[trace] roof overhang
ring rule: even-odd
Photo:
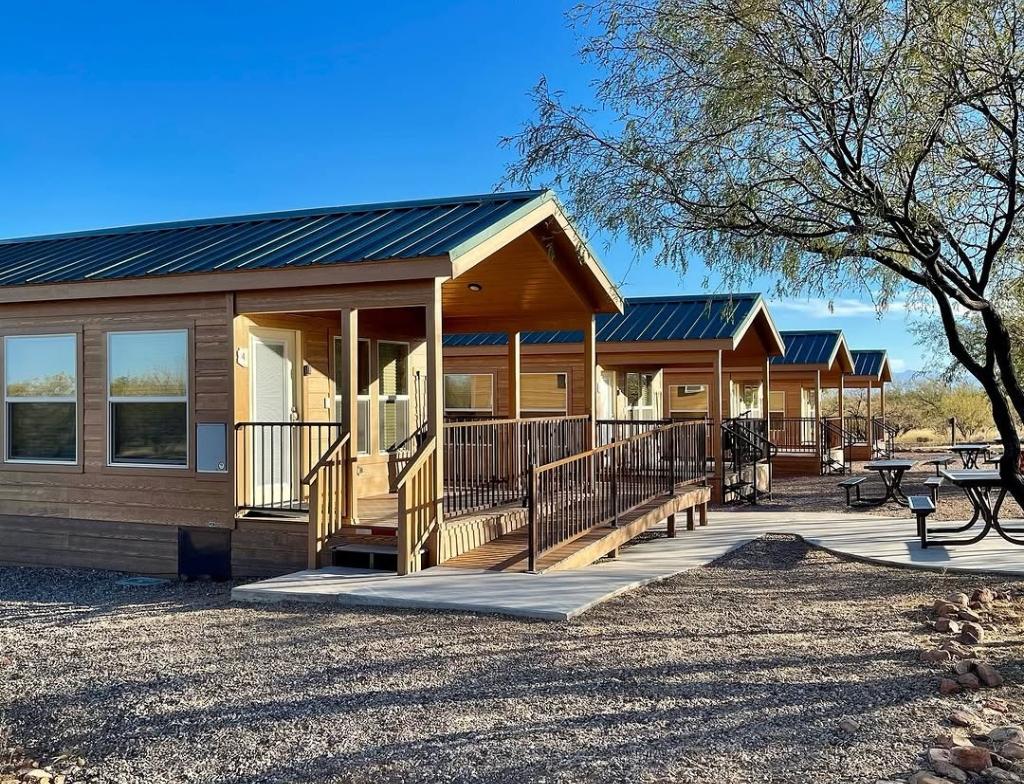
[[[576,276],[583,285],[586,298],[595,313],[623,313],[624,301],[610,277],[586,241],[577,231],[553,192],[549,189],[506,217],[458,245],[449,254],[452,266],[452,278],[458,278],[514,240],[539,226],[543,226],[549,230],[552,242],[559,247],[551,249],[552,263],[557,265],[556,258],[564,259],[571,258],[578,267]]]
[[[758,299],[745,318],[733,333],[732,349],[735,349],[751,327],[756,328],[765,346],[768,357],[780,357],[785,355],[785,343],[771,316],[770,312],[763,298],[758,294]]]

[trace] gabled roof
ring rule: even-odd
[[[785,331],[781,333],[786,348],[784,356],[772,358],[771,363],[775,366],[788,366],[809,365],[830,368],[838,360],[844,373],[853,370],[853,360],[841,330],[821,330],[819,331]]]
[[[0,286],[108,280],[160,275],[270,269],[356,262],[395,260],[448,256],[453,261],[546,201],[556,200],[552,191],[525,191],[450,198],[357,205],[134,226],[0,241]]]
[[[853,375],[891,382],[892,378],[886,350],[852,350],[851,352],[854,362],[854,368]]]
[[[596,316],[596,335],[598,343],[701,340],[732,340],[742,336],[758,313],[764,312],[771,331],[777,338],[778,334],[768,315],[761,295],[756,293],[713,295],[708,294],[626,298],[623,314],[600,314]],[[507,344],[507,335],[500,333],[444,335],[444,346],[451,347],[501,346]],[[523,345],[583,343],[583,331],[524,332],[520,339]]]

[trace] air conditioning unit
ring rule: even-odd
[[[682,385],[677,387],[677,395],[692,394],[700,393],[704,391],[704,385]]]

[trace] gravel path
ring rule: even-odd
[[[837,486],[844,476],[812,476],[776,479],[773,484],[774,501],[770,505],[800,511],[833,511],[847,513],[870,514],[888,517],[912,517],[908,510],[890,502],[884,506],[859,508],[852,510],[845,505],[845,491]],[[962,490],[948,483],[940,489],[938,507],[929,520],[969,520],[973,509]],[[905,492],[911,494],[930,495],[923,484],[924,480],[935,475],[934,466],[919,465],[917,469],[906,473],[902,485]],[[854,475],[868,475],[867,481],[860,486],[864,497],[883,496],[884,490],[878,473],[865,470],[863,462],[855,462],[853,468]],[[1004,503],[1001,518],[1018,519],[1024,516],[1017,504],[1010,499]],[[938,455],[907,452],[894,454],[894,459],[922,461]]]
[[[571,623],[548,623],[441,613],[230,604],[228,585],[170,584],[155,588],[119,588],[116,574],[0,568],[0,704],[15,737],[38,753],[83,756],[89,765],[70,779],[103,782],[370,782],[415,781],[678,782],[830,784],[867,782],[914,770],[925,742],[951,707],[969,699],[936,694],[937,671],[914,660],[925,638],[918,605],[979,581],[870,566],[838,559],[787,537],[767,537],[709,566],[611,601]],[[1024,682],[1020,664],[1024,643],[998,638],[992,656],[1011,684]],[[851,737],[836,728],[844,717],[854,717],[862,727]],[[1012,702],[1024,699],[1023,691],[1014,685],[999,692]]]

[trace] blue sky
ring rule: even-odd
[[[0,236],[16,236],[155,221],[338,204],[486,192],[497,186],[513,152],[498,147],[500,137],[514,132],[532,111],[527,94],[541,76],[583,98],[590,75],[575,60],[575,39],[562,14],[569,4],[555,0],[483,0],[426,3],[406,0],[378,3],[237,0],[131,3],[129,2],[11,4],[0,27],[0,90],[6,109],[0,129]],[[821,301],[791,300],[773,308],[780,329],[843,328],[855,348],[888,347],[897,370],[922,367],[921,353],[907,334],[900,308],[878,322],[869,303],[837,293],[835,315]],[[700,292],[706,273],[697,262],[685,276],[634,258],[630,246],[596,237],[593,244],[625,295]]]

